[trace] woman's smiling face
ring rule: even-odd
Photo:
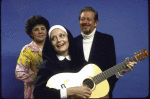
[[[45,40],[47,32],[47,30],[45,26],[46,25],[40,24],[38,24],[32,28],[31,35],[34,39],[35,42],[43,42]]]
[[[68,49],[69,47],[68,35],[62,30],[58,28],[57,28],[53,30],[52,31],[50,35],[50,39],[51,43],[58,55],[67,56],[69,53]]]

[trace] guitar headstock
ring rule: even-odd
[[[136,61],[141,61],[147,58],[149,55],[148,51],[145,49],[143,49],[141,50],[136,53],[135,54],[135,58],[138,60]]]

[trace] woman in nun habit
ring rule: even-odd
[[[56,74],[66,72],[70,72],[75,73],[77,72],[86,64],[84,60],[79,57],[78,58],[78,54],[76,50],[76,45],[73,40],[73,37],[69,30],[64,27],[60,25],[55,25],[51,27],[49,31],[44,45],[42,53],[42,57],[44,62],[38,72],[35,83],[35,88],[33,93],[35,99],[43,99],[47,98],[52,99],[58,99],[71,97],[82,98],[86,98],[90,97],[91,93],[90,88],[89,88],[85,86],[80,86],[65,88],[61,88],[60,86],[60,89],[51,88],[46,86],[49,79],[50,78]],[[59,82],[59,78],[58,81],[56,82]]]

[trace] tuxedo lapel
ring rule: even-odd
[[[78,44],[81,51],[83,51],[83,38],[84,37],[80,36],[79,43],[80,44]]]
[[[101,46],[101,43],[100,43],[102,39],[99,35],[100,33],[98,35],[98,32],[96,30],[93,41],[91,48],[89,59],[89,62],[93,62],[92,63],[97,61],[98,57],[95,56],[99,56],[97,54],[97,52],[100,52],[99,48],[100,49],[99,47]]]
[[[91,63],[95,55],[94,56],[96,49],[96,41],[97,37],[96,39],[97,32],[95,32],[95,33],[92,44],[89,56],[89,61],[87,61]]]

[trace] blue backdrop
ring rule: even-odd
[[[81,33],[79,26],[79,22],[78,17],[80,10],[85,6],[89,6],[94,8],[98,12],[99,16],[99,22],[97,28],[98,31],[112,35],[114,37],[115,43],[117,63],[123,62],[126,57],[130,57],[134,55],[134,52],[137,52],[138,50],[145,49],[149,50],[148,43],[148,0],[2,0],[1,3],[1,76],[1,90],[3,98],[23,98],[23,82],[19,81],[15,78],[15,69],[17,60],[19,56],[21,50],[23,46],[31,42],[31,40],[25,32],[25,23],[27,19],[33,15],[41,15],[49,21],[51,26],[58,24],[62,25],[68,28],[72,33],[74,37],[75,37]],[[147,59],[137,64],[132,72],[124,74],[124,75],[116,84],[115,88],[113,92],[114,98],[140,98],[147,97],[149,93],[149,61],[148,57]]]

